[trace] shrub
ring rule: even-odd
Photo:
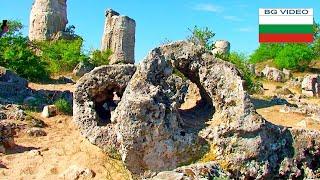
[[[197,44],[204,46],[208,51],[212,50],[213,46],[212,39],[215,35],[216,34],[207,27],[203,28],[200,28],[196,26],[191,30],[192,29],[188,29],[190,30],[192,34],[189,38],[188,36],[188,40],[196,44]]]
[[[23,27],[21,23],[17,21],[9,21],[9,32],[0,38],[0,65],[9,69],[15,72],[19,75],[31,81],[37,81],[44,80],[48,79],[49,75],[45,68],[46,63],[42,62],[38,56],[36,56],[30,48],[28,38],[22,36],[21,32],[21,28]]]
[[[56,106],[60,113],[61,112],[65,114],[70,115],[72,114],[72,106],[67,100],[63,99],[57,99],[59,100],[55,101],[54,105]]]
[[[104,51],[96,50],[95,50],[91,52],[91,56],[89,57],[91,57],[90,62],[95,66],[108,65],[109,63],[109,58],[112,54],[112,51],[109,49],[108,49]]]
[[[282,48],[283,50],[284,44],[274,43],[261,43],[259,46],[250,57],[249,62],[251,63],[255,63],[262,62],[266,60],[273,59],[277,56],[278,52],[281,51]]]
[[[251,73],[251,72],[248,67],[249,67],[248,61],[246,56],[244,54],[233,52],[229,53],[231,54],[222,57],[220,54],[221,59],[223,59],[235,65],[239,71],[240,71],[246,83],[246,90],[251,93],[253,93],[257,91],[260,86],[260,83],[255,79],[255,75]]]
[[[87,57],[82,53],[82,47],[83,41],[81,38],[77,38],[73,40],[67,40],[61,39],[63,40],[50,41],[36,42],[36,44],[37,48],[41,50],[41,59],[48,64],[47,68],[50,73],[57,74],[64,72],[68,72],[74,69],[75,66],[80,62],[86,61]]]
[[[299,44],[293,43],[295,44],[286,44],[283,49],[279,52],[274,61],[278,68],[284,68],[294,70],[303,70],[307,67],[310,62],[314,57],[314,53],[312,49],[309,45],[305,44]]]

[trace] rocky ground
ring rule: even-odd
[[[8,150],[6,154],[0,154],[0,179],[76,179],[80,178],[95,179],[130,179],[131,175],[123,166],[121,161],[113,159],[109,157],[97,147],[88,142],[89,141],[82,137],[72,122],[72,116],[60,115],[49,118],[44,118],[38,113],[34,112],[29,114],[35,118],[41,120],[45,123],[45,127],[40,129],[44,131],[47,135],[37,137],[28,135],[27,131],[32,127],[25,121],[17,120],[3,120],[11,123],[15,123],[20,127],[17,131],[14,137],[15,145]],[[64,84],[58,85],[44,85],[31,83],[29,86],[35,90],[43,89],[50,90],[73,90],[73,84],[66,85]]]
[[[200,64],[198,51],[190,51],[193,47],[183,42],[162,47],[161,51],[154,50],[134,74],[136,67],[131,65],[102,66],[92,71],[79,80],[77,85],[71,82],[60,84],[43,84],[29,83],[4,69],[0,81],[0,87],[16,91],[0,91],[0,95],[11,98],[0,98],[0,179],[131,179],[142,171],[144,177],[156,179],[180,179],[184,177],[231,177],[236,178],[239,171],[242,177],[292,177],[305,177],[320,178],[319,163],[320,152],[318,139],[320,128],[320,98],[318,97],[320,80],[315,75],[295,74],[284,80],[287,72],[269,68],[264,72],[267,78],[262,78],[262,92],[248,96],[243,89],[242,81],[237,70],[231,64],[203,55],[208,64]],[[75,102],[74,117],[59,113],[51,117],[45,118],[42,112],[44,100],[47,105],[62,97]],[[157,56],[170,54],[179,69],[198,85],[172,74],[167,63]],[[114,94],[118,95],[122,98],[116,110],[107,104],[114,100]],[[210,97],[215,108],[214,118],[211,118],[212,106],[204,106],[203,102],[209,103],[206,94]],[[188,54],[190,61],[185,61],[185,52],[175,51],[175,48],[194,53]],[[193,67],[202,67],[190,72],[185,63]],[[36,103],[37,109],[27,109],[30,103]],[[157,117],[159,120],[157,126],[149,126]],[[103,120],[106,110],[110,110],[110,117]],[[263,159],[264,164],[250,160],[257,158]],[[179,168],[158,173],[164,169],[172,169],[178,166]],[[125,167],[119,156],[124,156]],[[149,172],[144,169],[157,170],[157,172]],[[164,76],[168,76],[165,81],[161,80]],[[141,129],[145,124],[147,129]],[[192,163],[186,161],[189,157]],[[120,148],[120,155],[116,148]],[[197,158],[192,160],[192,155]],[[207,142],[212,144],[201,144]]]

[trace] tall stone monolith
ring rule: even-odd
[[[133,64],[134,62],[135,35],[135,28],[136,24],[135,21],[127,16],[123,16],[111,9],[106,10],[106,18],[103,37],[102,38],[102,43],[101,50],[103,51],[109,48],[112,52],[110,59],[110,64],[125,63]]]
[[[35,0],[32,6],[30,17],[29,39],[33,41],[34,40],[39,41],[52,39],[57,33],[66,31],[65,30],[67,22],[68,24],[67,13],[67,3],[66,5],[67,0]]]

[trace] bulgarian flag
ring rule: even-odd
[[[313,22],[314,24],[313,15],[313,9],[265,9],[259,8],[259,42],[263,43],[266,42],[274,43],[279,42],[304,42],[308,43],[313,42]]]

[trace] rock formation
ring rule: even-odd
[[[134,20],[126,16],[122,16],[118,13],[110,9],[106,10],[106,20],[104,29],[104,33],[102,39],[102,43],[101,50],[103,51],[107,49],[111,49],[112,53],[113,53],[110,58],[110,64],[125,63],[129,63],[133,64],[134,62],[135,35],[135,28],[136,24]]]
[[[82,134],[90,140],[90,142],[107,151],[112,151],[111,145],[116,145],[115,143],[116,132],[113,125],[110,120],[111,113],[110,106],[114,105],[113,97],[115,92],[118,96],[122,96],[126,86],[136,69],[134,65],[111,65],[107,66],[101,66],[96,68],[89,73],[85,74],[77,83],[77,88],[74,95],[74,118],[76,123],[80,128]]]
[[[212,50],[212,54],[215,55],[219,54],[221,55],[225,55],[229,54],[230,50],[230,43],[228,41],[222,40],[218,40],[220,41],[216,41],[214,44],[214,49]]]
[[[302,90],[302,94],[307,95],[305,96],[311,97],[315,96],[316,97],[320,97],[320,75],[316,74],[311,74],[313,75],[306,75],[303,80],[301,86]]]
[[[67,16],[67,6],[66,1],[68,0],[35,0],[32,7],[30,17],[29,38],[32,42],[34,40],[38,41],[45,40],[49,40],[54,37],[57,33],[65,31],[66,25],[68,23]]]
[[[200,160],[203,162],[217,164],[210,170],[221,169],[231,178],[255,178],[259,179],[278,178],[314,178],[318,176],[312,172],[319,168],[320,143],[316,140],[320,138],[320,133],[316,132],[294,129],[289,129],[271,124],[257,114],[248,94],[244,89],[242,75],[233,64],[216,58],[210,53],[205,52],[204,48],[195,45],[189,42],[182,41],[162,46],[154,49],[148,55],[139,65],[133,76],[122,68],[130,66],[106,66],[86,74],[79,82],[75,95],[74,107],[75,121],[80,127],[84,135],[92,142],[110,153],[118,152],[128,169],[136,175],[172,170],[179,166]],[[194,108],[185,110],[179,109],[186,93],[187,84],[183,78],[187,78],[198,86],[202,100]],[[111,100],[114,90],[121,96],[120,101],[103,124],[97,115],[102,111],[96,107]],[[191,165],[193,170],[186,174],[200,174],[203,164],[196,163]],[[174,176],[185,176],[186,169],[175,169],[182,174],[170,174]],[[180,71],[185,77],[177,77],[174,72]],[[205,177],[210,178],[209,172]]]
[[[275,68],[266,66],[262,71],[263,72],[261,72],[263,76],[270,80],[278,82],[284,82],[285,80],[285,74],[281,71]]]

